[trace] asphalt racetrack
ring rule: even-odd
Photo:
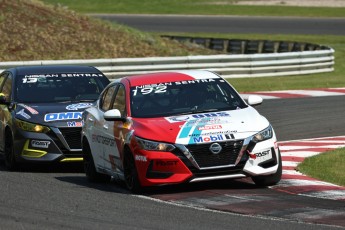
[[[245,34],[249,33],[254,34],[303,34],[318,35],[322,34],[335,35],[345,35],[345,30],[340,28],[345,28],[345,18],[304,18],[282,17],[255,17],[233,16],[204,16],[162,15],[120,15],[98,14],[93,14],[93,16],[133,27],[144,31],[153,32],[181,32],[204,33],[232,33]]]
[[[339,229],[334,226],[345,227],[345,209],[344,201],[329,200],[310,197],[303,197],[266,188],[259,188],[247,181],[225,181],[188,185],[163,187],[154,189],[146,194],[139,196],[129,194],[121,183],[115,182],[104,184],[92,184],[87,181],[80,165],[71,165],[63,167],[41,167],[21,172],[7,172],[1,164],[0,173],[0,196],[0,229],[143,229],[292,229]],[[344,110],[344,96],[335,96],[324,97],[266,100],[257,109],[269,119],[274,126],[278,136],[281,140],[340,135],[345,122],[343,118]],[[311,219],[303,219],[311,210],[314,217],[319,217],[316,222]],[[219,207],[220,202],[232,202],[230,207]],[[200,205],[200,199],[207,204]],[[328,220],[329,215],[335,220]],[[274,212],[267,210],[274,208]]]

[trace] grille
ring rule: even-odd
[[[81,131],[82,129],[78,127],[79,128],[72,127],[74,128],[59,128],[60,131],[71,149],[81,149]]]
[[[188,145],[186,146],[189,151],[190,152],[197,163],[201,168],[208,167],[213,167],[220,166],[231,165],[235,164],[236,160],[237,159],[243,144],[243,139],[238,141],[219,142],[218,144],[220,144],[222,148],[221,152],[217,154],[213,154],[209,149],[211,144],[202,144]]]

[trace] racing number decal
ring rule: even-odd
[[[37,78],[23,78],[23,83],[36,83],[37,82]]]
[[[133,91],[133,96],[136,96],[138,91],[138,88],[139,88],[142,95],[144,95],[152,93],[162,93],[166,92],[167,86],[165,85],[159,85],[161,86],[151,87],[144,87],[142,88],[136,87]]]

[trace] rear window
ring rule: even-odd
[[[36,103],[46,102],[83,101],[95,101],[101,92],[110,81],[102,74],[92,74],[84,73],[72,74],[65,73],[67,74],[59,74],[21,75],[16,77],[16,85],[14,95],[17,102]]]

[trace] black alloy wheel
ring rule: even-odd
[[[16,161],[14,150],[13,140],[12,135],[9,131],[7,131],[5,137],[5,166],[8,170],[13,171],[17,170],[18,169],[18,165]]]
[[[128,190],[129,190],[133,193],[140,193],[142,190],[142,188],[139,181],[137,172],[134,159],[132,154],[129,152],[126,153],[124,160],[124,172],[125,182]]]

